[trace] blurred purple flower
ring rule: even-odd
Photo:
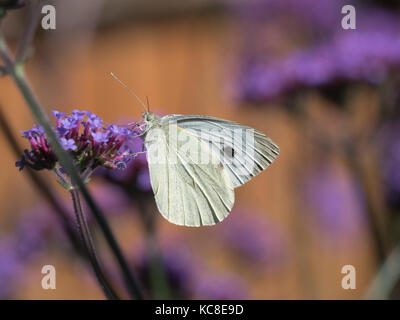
[[[48,210],[44,207],[39,207],[36,212],[23,213],[12,234],[0,238],[0,299],[10,299],[19,285],[23,280],[23,273],[26,267],[32,259],[40,253],[48,244],[46,241],[47,236],[58,229],[54,223],[53,216],[48,216]]]
[[[235,275],[229,275],[220,273],[222,274],[217,274],[204,276],[197,278],[194,291],[194,296],[196,299],[217,300],[239,300],[246,299],[249,295],[247,287],[243,281],[239,277]]]
[[[143,171],[143,167],[142,166],[142,170],[139,170],[137,175],[137,179],[136,180],[138,188],[143,191],[149,191],[151,190],[151,186],[149,174],[149,171],[145,169]]]
[[[13,246],[10,243],[9,239],[3,236],[0,240],[0,299],[10,299],[17,287],[21,278],[22,273],[24,269],[24,264],[19,257],[15,254]]]
[[[352,180],[349,176],[332,168],[327,166],[323,166],[314,170],[305,179],[304,198],[309,208],[315,215],[316,221],[323,230],[323,235],[338,240],[356,236],[361,229],[364,223],[365,207],[363,196],[356,181]]]
[[[359,4],[357,8],[357,29],[344,31],[340,26],[341,6],[346,3],[340,0],[318,1],[299,1],[287,0],[277,1],[262,0],[253,2],[253,6],[259,7],[277,20],[290,14],[298,18],[291,19],[292,29],[282,28],[281,35],[275,38],[286,39],[288,34],[312,34],[306,45],[292,50],[284,55],[274,55],[272,50],[265,50],[260,53],[247,49],[244,55],[241,72],[235,92],[240,100],[257,102],[266,101],[287,94],[294,93],[303,88],[329,86],[333,84],[360,81],[375,84],[382,82],[393,68],[400,68],[400,40],[398,33],[400,22],[398,16],[389,11],[376,7],[368,9]],[[271,23],[279,23],[274,20],[256,27],[256,29],[268,29]],[[321,23],[325,26],[322,35],[315,36],[315,30],[321,30]],[[252,36],[248,41],[269,41]],[[255,47],[246,43],[246,47],[250,48]]]
[[[303,30],[308,29],[313,32],[323,32],[325,35],[327,31],[331,31],[337,24],[340,17],[341,7],[349,2],[342,0],[312,0],[282,0],[278,1],[274,0],[251,0],[243,2],[232,2],[233,8],[238,18],[246,20],[253,24],[260,22],[271,24],[282,23],[295,22],[295,28],[300,26]]]
[[[124,211],[124,209],[128,208],[130,204],[129,200],[121,190],[121,189],[116,186],[109,184],[95,184],[90,187],[96,201],[104,210],[110,217],[117,215]],[[86,208],[87,204],[85,202],[84,209],[87,212],[90,208]],[[87,217],[89,222],[93,219],[91,215]]]
[[[24,212],[23,212],[13,232],[13,235],[15,243],[15,251],[18,255],[20,257],[27,260],[48,246],[47,240],[50,238],[58,238],[59,228],[55,216],[51,211],[48,206],[41,204]]]
[[[253,213],[244,211],[232,213],[231,219],[228,219],[221,227],[221,235],[222,241],[226,242],[227,246],[233,250],[236,253],[243,256],[244,260],[252,264],[254,263],[269,266],[280,261],[283,256],[284,248],[284,240],[277,234],[276,230],[266,223]]]

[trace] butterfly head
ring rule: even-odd
[[[142,118],[145,123],[150,123],[154,121],[155,117],[155,116],[152,112],[148,111],[144,111],[146,112],[142,113]]]
[[[153,113],[149,111],[145,111],[142,115],[143,122],[145,123],[147,129],[157,126],[158,126],[160,118],[156,115]]]

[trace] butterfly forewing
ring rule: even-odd
[[[145,138],[151,183],[155,196],[158,209],[167,220],[178,225],[192,226],[213,225],[227,217],[234,204],[234,194],[232,181],[228,172],[218,156],[206,141],[198,137],[195,130],[181,127],[174,121],[163,122],[160,127],[149,130]]]
[[[165,125],[170,123],[174,123],[180,128],[190,131],[190,134],[196,137],[208,145],[212,152],[224,166],[228,172],[234,187],[241,186],[270,165],[275,160],[279,153],[279,148],[273,141],[261,132],[250,127],[241,125],[237,123],[212,117],[197,115],[169,115],[161,118],[161,123]]]

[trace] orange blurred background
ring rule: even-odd
[[[234,94],[234,79],[238,75],[242,50],[248,40],[234,13],[217,1],[193,2],[192,6],[174,1],[170,8],[155,1],[89,1],[85,3],[72,0],[68,5],[59,1],[57,5],[57,30],[39,30],[34,43],[35,50],[26,65],[26,73],[37,95],[49,114],[54,109],[65,112],[76,109],[92,111],[110,123],[127,123],[140,117],[142,110],[136,100],[109,75],[112,71],[142,98],[149,96],[151,110],[157,113],[203,114],[227,119],[251,126],[265,133],[280,146],[281,154],[270,168],[236,191],[235,209],[225,221],[215,227],[193,228],[178,227],[169,223],[157,212],[157,238],[161,249],[178,248],[190,253],[190,262],[197,265],[196,271],[204,277],[231,277],[240,284],[239,297],[254,299],[359,299],[364,297],[379,267],[372,236],[366,220],[359,216],[356,204],[344,214],[350,215],[340,228],[331,232],[319,224],[318,216],[300,193],[303,188],[302,178],[317,163],[330,166],[331,175],[345,180],[354,175],[347,165],[342,151],[335,149],[325,153],[316,148],[312,138],[315,133],[309,121],[315,121],[326,130],[327,136],[345,135],[364,130],[374,122],[379,105],[376,90],[362,84],[354,86],[348,99],[351,111],[345,118],[319,92],[309,91],[301,98],[308,107],[308,120],[294,116],[285,109],[280,101],[254,105],[238,101]],[[24,299],[104,299],[89,268],[72,251],[56,241],[48,241],[36,256],[26,262],[17,284],[0,283],[0,287],[13,285],[9,298]],[[35,211],[40,211],[44,201],[29,180],[25,170],[19,173],[14,164],[17,160],[4,136],[0,134],[1,159],[0,201],[0,234],[12,235],[17,225],[28,216],[34,220]],[[145,246],[145,235],[137,214],[137,205],[111,206],[103,211],[119,211],[108,218],[125,254],[136,260]],[[10,77],[0,77],[0,103],[14,133],[30,128],[34,121],[21,95]],[[232,249],[229,237],[224,236],[229,225],[238,225],[235,232],[241,233],[240,225],[248,222],[261,226],[260,241],[268,241],[265,257],[259,262]],[[383,193],[378,183],[376,150],[361,144],[361,168],[376,207],[382,206]],[[15,48],[26,13],[22,10],[8,13],[3,26],[11,47]],[[57,272],[57,290],[43,290],[40,284],[42,265],[55,265]],[[353,265],[357,271],[357,286],[355,290],[344,290],[340,284],[344,275],[340,272],[345,265]],[[106,183],[96,176],[89,185],[95,197],[102,197]],[[67,196],[50,173],[40,172],[53,186],[59,196],[70,206]],[[93,229],[103,259],[108,260],[109,255],[98,230]],[[187,298],[200,298],[209,296],[198,293]],[[377,216],[378,224],[385,220],[384,213]],[[22,148],[27,146],[23,138],[17,138]],[[348,186],[345,182],[342,186],[345,191]]]

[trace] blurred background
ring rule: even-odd
[[[254,127],[270,136],[280,147],[280,155],[270,168],[236,191],[235,207],[228,218],[214,227],[186,228],[170,224],[158,213],[149,183],[145,158],[136,159],[125,172],[98,171],[88,187],[104,212],[132,268],[151,298],[194,299],[326,299],[399,298],[397,244],[400,239],[400,119],[399,114],[400,4],[396,1],[363,1],[321,0],[255,0],[247,1],[201,0],[129,0],[43,1],[56,7],[56,31],[38,28],[26,67],[26,73],[37,95],[49,114],[54,109],[65,112],[76,109],[92,111],[110,123],[126,123],[140,119],[142,109],[135,99],[108,74],[112,71],[142,98],[149,97],[151,110],[161,115],[170,113],[201,114],[224,118]],[[0,299],[104,299],[90,269],[75,252],[62,230],[53,208],[33,183],[26,169],[20,173],[14,164],[18,158],[10,146],[3,123],[0,132]],[[18,132],[31,128],[34,121],[21,95],[9,76],[0,77],[1,112],[22,150],[28,146]],[[16,48],[29,16],[28,0],[28,6],[7,12],[1,26],[11,48]],[[90,220],[97,248],[116,284],[122,281],[94,221]],[[72,206],[67,195],[50,173],[42,171],[38,174],[49,184],[60,206],[72,216]],[[55,265],[57,278],[57,290],[42,290],[42,265]],[[356,30],[343,30],[341,7],[350,3],[356,8]],[[356,270],[356,290],[344,290],[341,285],[344,265],[353,265]],[[159,255],[161,277],[155,278],[149,262],[149,251]]]

